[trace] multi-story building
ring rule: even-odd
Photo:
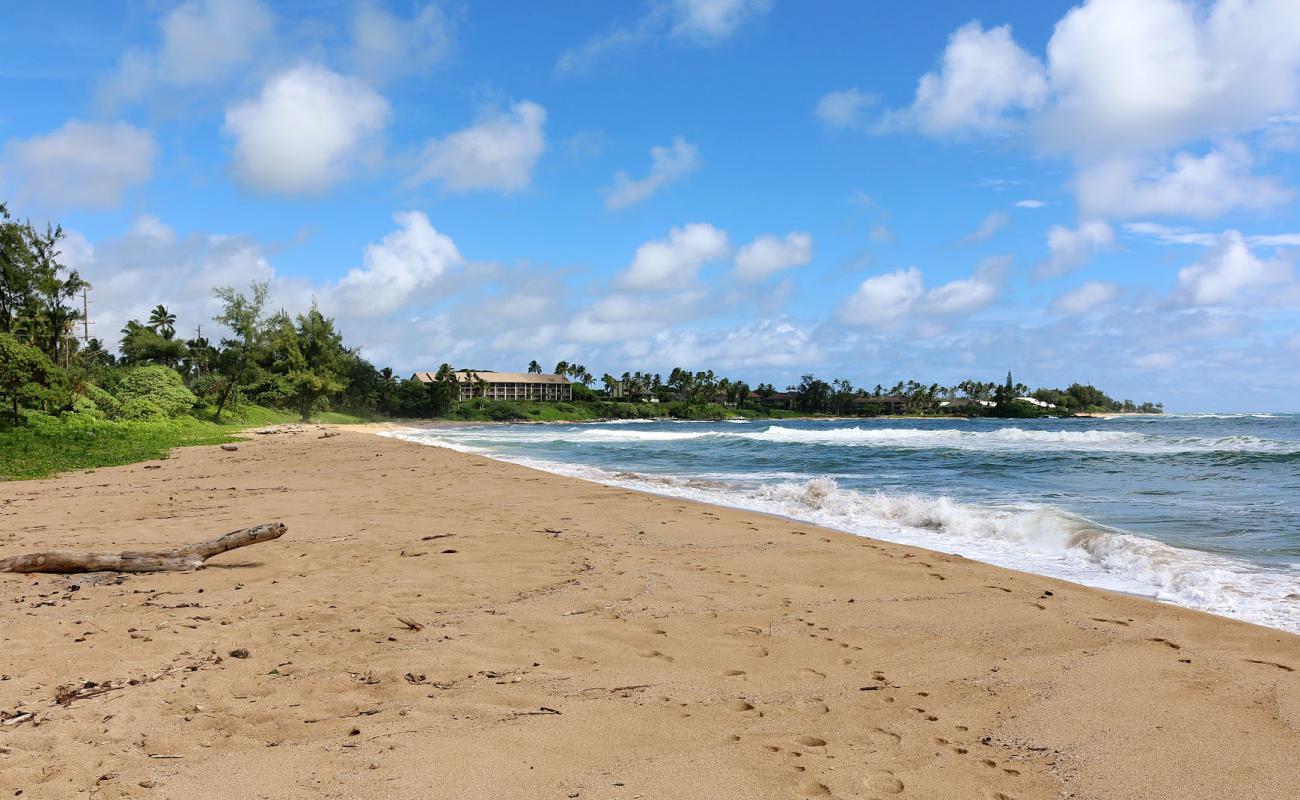
[[[554,374],[524,373],[462,370],[454,373],[459,386],[459,399],[463,401],[478,397],[493,400],[569,401],[572,397],[572,384],[568,378]],[[436,372],[415,372],[413,379],[426,383],[436,382]]]

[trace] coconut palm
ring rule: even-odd
[[[175,330],[176,316],[168,310],[160,303],[151,312],[148,321],[148,327],[166,339],[170,340],[175,336]]]

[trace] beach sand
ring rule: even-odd
[[[179,450],[167,460],[0,486],[0,556],[55,547],[114,550],[183,544],[261,522],[285,521],[285,538],[219,556],[202,572],[133,576],[107,583],[55,576],[0,575],[0,712],[34,712],[38,721],[0,727],[0,797],[47,798],[885,798],[1300,798],[1300,636],[771,517],[609,488],[350,429],[328,439],[309,426],[302,433],[256,436],[231,453],[214,447]],[[59,686],[132,680],[138,683],[64,705],[53,702]]]

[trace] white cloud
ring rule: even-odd
[[[976,269],[970,278],[958,279],[941,285],[927,292],[920,306],[924,312],[937,316],[946,316],[970,314],[991,304],[999,294],[1003,277],[1011,259],[1007,257],[991,257],[983,261]]]
[[[139,101],[158,86],[180,89],[210,85],[222,81],[255,58],[274,31],[275,17],[260,0],[190,0],[171,9],[160,21],[161,43],[156,52],[133,50],[125,54],[116,71],[100,89],[100,100],[109,105]]]
[[[1039,277],[1053,277],[1065,274],[1083,265],[1097,251],[1111,247],[1114,243],[1114,231],[1107,223],[1099,221],[1089,221],[1080,224],[1076,230],[1057,225],[1048,229],[1049,258],[1037,266],[1036,273]]]
[[[346,77],[318,65],[306,64],[272,77],[264,86],[259,97],[238,104],[226,110],[225,130],[235,138],[234,174],[242,184],[262,191],[284,194],[320,194],[347,176],[374,136],[385,127],[391,114],[388,101],[357,79]]]
[[[1253,161],[1246,147],[1236,142],[1226,142],[1200,157],[1185,152],[1176,154],[1166,169],[1148,170],[1143,159],[1117,157],[1083,165],[1077,179],[1078,202],[1082,213],[1092,216],[1112,216],[1183,215],[1204,218],[1214,217],[1238,208],[1253,209],[1272,208],[1289,200],[1293,193],[1272,179],[1250,174]]]
[[[111,208],[117,206],[128,188],[147,182],[151,178],[158,148],[151,134],[124,122],[105,123],[71,120],[48,134],[8,141],[4,154],[4,174],[16,184],[22,196],[57,207]]]
[[[379,80],[423,72],[445,59],[452,49],[453,31],[451,22],[441,8],[431,3],[418,7],[409,19],[401,18],[366,0],[357,6],[352,21],[352,41],[351,58],[360,73]]]
[[[735,275],[743,280],[750,281],[761,280],[783,270],[808,264],[812,258],[812,236],[805,232],[793,232],[782,238],[772,235],[762,235],[740,249],[735,260]]]
[[[1070,157],[1080,169],[1076,184],[1081,214],[1087,218],[1164,214],[1212,217],[1237,209],[1268,209],[1286,202],[1293,194],[1270,178],[1253,175],[1250,150],[1230,138],[1263,130],[1260,147],[1288,146],[1287,122],[1300,110],[1300,4],[1290,0],[1084,0],[1060,19],[1046,48],[1045,66],[1017,45],[1006,27],[984,30],[974,21],[953,32],[940,69],[922,77],[912,107],[885,116],[884,130],[908,124],[937,137],[999,132],[1024,122],[1041,149]],[[1206,141],[1217,142],[1208,152],[1169,154],[1170,148],[1203,147]]]
[[[1051,303],[1050,310],[1055,314],[1074,316],[1087,314],[1102,309],[1120,297],[1122,288],[1117,284],[1108,282],[1088,281],[1076,288],[1058,295]]]
[[[362,268],[351,270],[338,282],[331,305],[347,316],[365,317],[386,314],[420,298],[420,294],[450,269],[462,263],[460,254],[451,238],[438,232],[422,212],[400,212],[393,217],[400,227],[378,243],[368,245],[365,250]]]
[[[648,341],[631,343],[624,348],[628,354],[640,358],[653,353],[657,363],[682,365],[689,369],[750,370],[763,368],[784,367],[805,371],[811,366],[822,362],[826,354],[816,341],[811,331],[787,320],[762,319],[736,328],[721,330],[661,331]]]
[[[745,24],[764,16],[772,7],[772,0],[653,0],[647,11],[630,26],[618,26],[562,53],[555,68],[560,74],[583,72],[608,53],[637,46],[658,39],[667,39],[694,46],[713,46],[732,38]]]
[[[1174,297],[1176,303],[1186,306],[1206,306],[1230,304],[1240,300],[1252,290],[1283,286],[1292,282],[1293,278],[1291,265],[1280,260],[1264,261],[1253,254],[1242,235],[1237,230],[1228,230],[1222,235],[1216,245],[1208,250],[1196,264],[1180,269]]]
[[[926,74],[919,81],[912,107],[892,116],[892,121],[913,124],[924,132],[934,135],[956,134],[971,130],[989,132],[1007,129],[1023,114],[1040,108],[1048,96],[1048,85],[1042,64],[1014,43],[1009,25],[985,30],[974,20],[953,33],[944,52],[940,69]]]
[[[1171,226],[1149,222],[1137,222],[1124,224],[1125,231],[1133,235],[1153,238],[1158,243],[1163,244],[1212,246],[1220,240],[1219,234],[1181,226]],[[1300,246],[1300,233],[1284,233],[1280,234],[1259,234],[1244,236],[1245,243],[1253,247],[1277,247]]]
[[[508,111],[486,115],[470,127],[429,143],[423,154],[423,165],[416,177],[416,181],[440,180],[448,189],[458,191],[489,189],[511,194],[530,187],[533,168],[546,147],[544,128],[547,114],[543,107],[530,101],[516,102]]]
[[[1032,209],[1038,209],[1048,205],[1043,201],[1035,199],[1025,199],[1016,202],[1015,206],[1019,208]]]
[[[643,290],[680,290],[688,287],[704,264],[725,259],[730,249],[726,232],[705,223],[693,223],[670,230],[668,240],[655,240],[642,244],[637,250],[631,264],[618,279],[618,283],[625,288]]]
[[[1010,224],[1010,216],[1004,211],[996,211],[987,215],[976,229],[964,237],[963,241],[967,243],[983,242],[991,238],[1000,230]]]
[[[1176,0],[1093,0],[1070,11],[1058,24],[1048,46],[1049,68],[1055,100],[1046,124],[1050,142],[1074,152],[1122,152],[1165,147],[1203,136],[1229,134],[1258,127],[1272,114],[1294,108],[1300,72],[1300,5],[1288,0],[1219,0],[1204,13],[1193,4]]]
[[[867,127],[866,110],[876,103],[876,98],[856,88],[833,91],[821,97],[816,106],[815,112],[821,123],[831,130],[847,130]]]
[[[772,0],[673,0],[671,32],[673,36],[704,44],[710,44],[724,40],[734,35],[743,24],[768,12],[772,5]]]
[[[915,267],[909,267],[890,273],[874,276],[863,281],[840,310],[840,320],[851,325],[887,326],[897,322],[907,316],[924,294],[924,280],[920,270]]]
[[[658,190],[675,182],[698,169],[700,165],[700,157],[696,147],[678,135],[670,146],[656,146],[651,148],[652,164],[649,174],[644,179],[632,180],[624,171],[616,174],[613,188],[607,194],[605,204],[607,208],[616,209],[627,207],[648,198]]]

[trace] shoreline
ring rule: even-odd
[[[0,485],[0,554],[56,547],[150,548],[279,518],[290,527],[285,539],[226,555],[201,572],[138,576],[106,584],[52,576],[0,575],[0,592],[14,614],[0,642],[0,711],[33,711],[41,724],[0,728],[0,786],[32,796],[207,798],[213,790],[284,797],[669,797],[878,796],[1059,798],[1065,791],[1086,797],[1294,798],[1300,745],[1300,637],[1211,615],[755,513],[602,486],[477,456],[338,427],[339,436],[320,439],[315,431],[253,437],[231,453],[212,446],[179,450],[163,461]],[[59,684],[149,676],[149,681],[64,706],[51,701]]]
[[[1286,594],[1295,577],[1247,559],[1169,543],[1151,536],[1117,528],[1055,506],[970,503],[943,496],[893,495],[894,502],[924,506],[906,513],[928,519],[931,513],[994,516],[987,524],[1002,525],[998,515],[1047,515],[1029,523],[1044,527],[1047,539],[1054,534],[1066,540],[1079,536],[1110,538],[1111,546],[1100,545],[1100,550],[1125,552],[1142,563],[1126,571],[1108,569],[1090,547],[1076,554],[1084,560],[1080,563],[1030,549],[1016,556],[986,542],[945,534],[942,527],[917,532],[903,523],[878,518],[873,528],[856,516],[822,512],[823,501],[831,508],[857,508],[857,514],[878,514],[860,491],[819,484],[815,476],[764,485],[782,500],[738,486],[727,487],[686,474],[645,473],[621,468],[555,460],[538,455],[509,455],[441,440],[419,440],[419,433],[459,426],[391,427],[370,431],[384,437],[470,454],[548,474],[650,495],[759,514],[797,524],[809,524],[852,535],[967,558],[993,566],[1209,614],[1300,636],[1300,596]],[[1130,538],[1142,544],[1135,551],[1126,549]],[[1195,591],[1178,588],[1189,583],[1200,588]],[[1220,585],[1217,575],[1234,576]],[[1242,603],[1247,596],[1256,602]]]

